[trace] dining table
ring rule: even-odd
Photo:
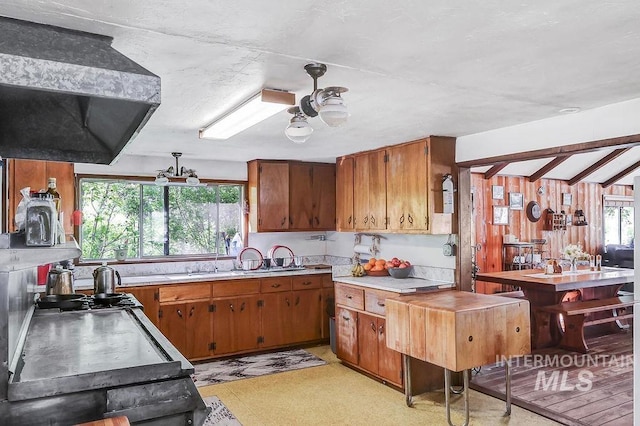
[[[519,287],[530,304],[531,310],[532,348],[541,348],[556,345],[561,332],[559,321],[555,317],[546,324],[541,324],[539,317],[537,323],[534,314],[537,307],[556,305],[571,298],[579,300],[589,300],[610,298],[616,296],[621,287],[625,284],[634,282],[634,269],[602,267],[600,271],[587,268],[574,271],[564,271],[559,274],[546,274],[542,269],[531,269],[478,273],[475,280]]]

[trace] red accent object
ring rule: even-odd
[[[72,214],[72,221],[74,226],[80,226],[82,223],[82,211],[78,210],[75,210]]]
[[[44,264],[46,265],[42,265],[38,266],[38,270],[37,283],[39,285],[45,285],[47,281],[48,274],[51,268],[51,264]]]

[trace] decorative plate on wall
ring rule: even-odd
[[[535,201],[530,201],[527,206],[526,212],[528,219],[532,222],[537,222],[541,217],[541,209],[539,204]]]

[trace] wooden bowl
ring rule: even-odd
[[[378,271],[371,271],[373,270],[366,271],[367,275],[372,276],[378,276],[380,277],[389,275],[388,271],[385,268],[384,270]]]

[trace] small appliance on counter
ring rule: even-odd
[[[97,268],[93,271],[94,285],[94,294],[114,294],[116,286],[121,286],[121,277],[118,271],[108,266],[107,267],[107,262],[103,262],[101,266]],[[117,276],[117,282],[115,281]]]
[[[25,222],[26,246],[34,246],[38,247],[47,246],[53,246],[56,242],[57,216],[54,201],[47,193],[35,193],[27,204]]]

